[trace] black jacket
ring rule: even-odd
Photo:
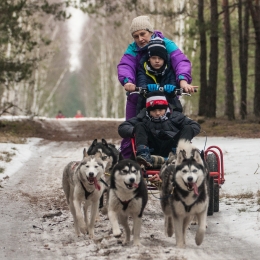
[[[143,109],[137,116],[128,120],[124,122],[119,125],[118,130],[119,135],[123,138],[131,137],[130,138],[134,136],[134,126],[139,122],[144,122],[155,136],[162,130],[170,137],[172,138],[186,125],[191,125],[193,129],[194,133],[194,137],[195,136],[200,133],[200,125],[196,122],[187,117],[180,112],[176,111],[172,111],[172,113],[167,113],[168,119],[160,122],[152,122],[146,114],[146,109]]]
[[[163,76],[156,76],[151,74],[147,71],[145,67],[145,63],[147,62],[148,56],[149,55],[147,55],[142,58],[140,62],[140,66],[137,73],[137,87],[145,87],[149,84],[159,84],[161,88],[162,87],[167,84],[171,84],[172,85],[177,86],[176,80],[176,76],[174,72],[170,62],[170,58],[168,56],[167,67],[165,73]],[[181,112],[183,111],[181,103],[178,98],[174,94],[170,94],[165,92],[165,97],[166,95],[167,101],[171,104],[171,108],[174,110]],[[145,107],[146,97],[141,94],[140,94],[137,105],[136,114],[137,114]]]
[[[174,72],[170,62],[170,58],[168,58],[167,65],[167,67],[163,76],[155,76],[151,74],[147,71],[145,67],[145,63],[147,62],[148,56],[146,56],[142,58],[140,62],[140,66],[137,73],[137,87],[146,87],[148,83],[149,84],[158,84],[162,87],[167,84],[171,84],[172,85],[177,86],[176,80],[176,76]]]

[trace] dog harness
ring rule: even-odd
[[[135,198],[136,198],[136,196],[131,199],[127,201],[121,201],[119,197],[117,196],[115,192],[114,193],[115,195],[120,202],[123,206],[123,210],[126,210],[130,202]]]
[[[89,196],[93,193],[95,189],[91,192],[88,192],[82,182],[80,180],[80,182],[85,193],[85,199],[87,200]]]

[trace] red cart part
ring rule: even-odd
[[[223,154],[221,149],[217,146],[211,146],[206,149],[205,153],[206,159],[209,152],[210,153],[214,153],[216,157],[217,161],[217,165],[218,167],[217,172],[210,172],[210,176],[213,177],[214,177],[214,182],[220,184],[218,185],[224,184],[225,180],[224,175],[224,169]]]

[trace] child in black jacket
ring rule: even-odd
[[[152,154],[159,155],[163,157],[167,157],[172,148],[176,148],[177,144],[180,139],[190,140],[200,132],[200,125],[196,122],[187,117],[178,111],[170,110],[168,102],[164,94],[160,91],[155,91],[147,94],[146,107],[137,116],[126,121],[119,125],[118,132],[122,138],[135,137],[137,151],[136,156],[136,160],[149,167],[153,167],[153,162],[150,151],[151,147],[153,150]]]
[[[140,62],[140,66],[137,73],[137,86],[143,88],[147,88],[148,92],[159,90],[159,88],[164,89],[165,95],[169,104],[171,103],[172,109],[182,112],[182,106],[178,98],[175,94],[175,90],[177,85],[176,80],[176,76],[173,69],[171,65],[170,58],[167,53],[166,47],[164,41],[160,38],[157,37],[150,40],[148,46],[148,50],[147,55],[143,57]],[[144,95],[140,94],[137,105],[137,115],[145,106],[145,102],[146,98]]]

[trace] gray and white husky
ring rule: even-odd
[[[111,175],[110,184],[109,196],[108,211],[108,216],[112,226],[113,234],[116,238],[121,236],[121,231],[119,225],[120,223],[123,227],[125,232],[125,238],[122,244],[127,244],[130,240],[130,230],[128,222],[128,218],[132,216],[133,222],[133,245],[140,245],[140,236],[142,217],[143,212],[145,207],[147,203],[148,197],[147,188],[143,178],[142,173],[140,166],[136,161],[125,159],[118,162],[114,167]]]
[[[101,178],[104,178],[105,169],[108,163],[112,163],[109,160],[105,161],[101,158],[101,153],[97,153],[94,155],[88,155],[84,148],[83,155],[83,160],[79,162],[70,162],[65,168],[63,172],[62,186],[64,191],[69,208],[73,216],[74,222],[75,232],[79,237],[80,233],[84,234],[88,233],[90,238],[94,238],[94,225],[96,217],[98,213],[99,201],[104,189],[104,185],[101,181]],[[88,218],[88,209],[91,205],[90,220],[89,222]],[[84,216],[82,213],[82,205],[83,203],[83,208]]]
[[[185,248],[186,231],[190,222],[194,216],[198,218],[198,228],[196,234],[195,241],[198,246],[203,242],[206,226],[207,212],[209,200],[208,184],[209,174],[208,168],[202,154],[188,141],[180,140],[177,149],[177,156],[175,164],[165,168],[163,173],[167,178],[163,181],[161,194],[163,202],[161,204],[168,222],[165,222],[166,230],[166,235],[171,236],[175,230],[176,244],[178,248]],[[171,217],[169,213],[169,205],[171,208]],[[172,178],[171,185],[168,178]],[[172,219],[174,223],[174,229],[172,223]]]

